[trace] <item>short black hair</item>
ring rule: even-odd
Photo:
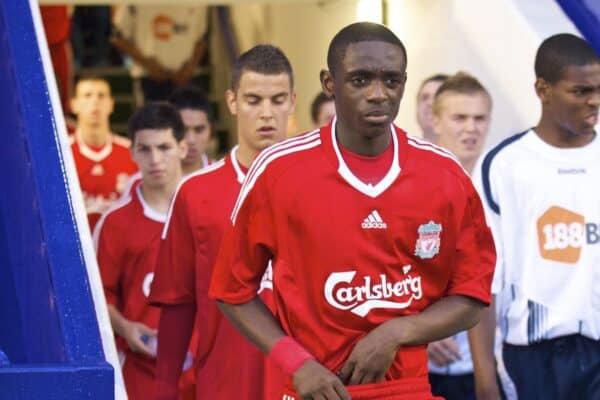
[[[591,64],[600,63],[600,59],[591,46],[584,40],[572,34],[562,33],[550,37],[544,40],[538,49],[535,60],[535,70],[536,78],[542,78],[547,82],[553,84],[561,80],[563,74],[565,69],[570,66],[582,66]]]
[[[327,64],[330,71],[333,75],[338,62],[343,59],[347,48],[350,44],[369,41],[385,42],[397,46],[401,49],[405,62],[405,68],[407,61],[407,55],[405,47],[399,38],[393,32],[383,25],[369,22],[356,22],[345,27],[336,34],[330,43],[327,55]]]
[[[244,71],[250,71],[262,74],[269,75],[287,74],[289,78],[292,89],[294,82],[293,71],[289,60],[283,51],[279,48],[275,46],[266,44],[261,44],[255,46],[238,57],[233,66],[232,74],[231,87],[233,91],[237,90],[242,75]]]
[[[128,124],[128,136],[132,143],[135,143],[136,132],[145,129],[172,129],[173,135],[178,143],[183,139],[185,130],[184,125],[180,116],[179,112],[175,107],[168,103],[163,101],[156,101],[147,103],[136,111],[130,118]]]
[[[335,100],[331,97],[329,97],[322,91],[316,95],[311,104],[311,116],[313,123],[317,123],[320,110],[322,105],[329,102],[333,102]]]
[[[206,115],[210,123],[214,123],[214,116],[212,108],[203,90],[193,85],[188,85],[176,89],[169,98],[168,102],[174,106],[178,110],[189,109],[204,112]]]

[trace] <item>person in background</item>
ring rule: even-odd
[[[294,111],[295,99],[292,68],[287,57],[280,49],[270,45],[258,45],[242,54],[233,65],[231,88],[224,93],[229,110],[236,118],[238,143],[225,158],[188,176],[183,182],[176,193],[164,233],[149,301],[162,309],[159,328],[156,400],[176,400],[180,369],[176,367],[181,364],[195,325],[198,329],[198,347],[197,358],[199,365],[196,381],[196,399],[243,400],[255,400],[272,399],[271,388],[281,389],[284,379],[280,371],[266,362],[265,357],[245,339],[219,311],[215,301],[208,297],[208,288],[223,233],[249,167],[257,155],[271,145],[284,139],[289,115]],[[265,302],[272,305],[272,274],[266,273],[261,288],[256,291]]]
[[[160,309],[147,305],[147,298],[154,275],[161,235],[171,199],[182,177],[181,162],[185,156],[184,127],[177,110],[167,103],[149,103],[136,111],[130,119],[128,132],[132,143],[131,153],[141,173],[141,181],[135,183],[130,191],[103,215],[96,227],[94,234],[98,263],[105,293],[112,327],[117,337],[117,345],[121,353],[123,375],[129,400],[150,400],[154,394],[154,386],[156,363],[156,339]]]
[[[77,81],[74,95],[71,101],[71,108],[77,119],[75,132],[69,138],[85,206],[91,231],[102,214],[115,201],[126,188],[128,178],[137,171],[137,167],[131,156],[129,140],[110,132],[110,116],[113,110],[114,104],[109,84],[105,79],[95,76],[82,76]]]
[[[586,41],[572,34],[558,34],[545,39],[538,48],[534,64],[536,78],[534,87],[541,105],[541,117],[534,127],[508,138],[486,153],[475,169],[474,180],[480,192],[499,254],[492,289],[497,306],[486,311],[491,319],[498,317],[503,343],[503,360],[519,399],[600,399],[600,268],[600,209],[598,185],[600,181],[600,141],[597,130],[600,104],[600,58]],[[485,333],[484,342],[491,348],[494,342],[495,325],[491,323]]]
[[[187,145],[187,154],[183,162],[183,172],[184,176],[192,173],[209,165],[211,162],[206,152],[213,130],[214,118],[211,106],[203,91],[196,87],[190,85],[176,89],[169,99],[169,101],[179,112],[185,127],[185,134],[184,139]]]
[[[433,101],[436,92],[448,75],[442,74],[436,74],[425,79],[421,84],[417,93],[417,121],[422,133],[422,137],[426,140],[432,143],[436,144],[437,137],[433,129],[433,115],[432,111]]]
[[[313,100],[311,104],[311,119],[313,123],[313,127],[316,128],[327,125],[335,116],[335,103],[333,99],[328,97],[325,93],[321,91]]]
[[[123,53],[131,57],[134,63],[131,72],[133,77],[139,80],[145,101],[160,100],[167,100],[175,88],[189,83],[207,52],[208,10],[206,6],[154,5],[125,5],[119,7],[115,13],[114,20],[115,30],[110,42]]]
[[[433,129],[439,145],[454,154],[467,173],[471,174],[476,161],[481,154],[488,134],[491,120],[492,102],[490,94],[476,78],[462,71],[446,78],[436,91],[433,102]],[[450,337],[429,344],[427,348],[431,384],[433,393],[448,400],[499,400],[500,393],[496,380],[496,371],[493,350],[484,343],[478,343],[465,330]],[[482,319],[479,324],[491,323]]]

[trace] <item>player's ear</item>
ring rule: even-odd
[[[433,113],[432,118],[432,125],[434,132],[434,133],[436,136],[440,136],[440,129],[441,120],[439,115],[437,114],[439,113]]]
[[[292,114],[295,112],[296,100],[297,99],[296,92],[292,90],[290,96],[291,107],[290,110],[290,114]]]
[[[79,113],[78,102],[76,97],[71,97],[70,102],[69,100],[71,111],[76,115]]]
[[[334,98],[333,89],[333,76],[330,71],[323,69],[320,73],[320,79],[322,87],[323,92],[330,98]]]
[[[225,93],[225,97],[227,105],[229,110],[232,115],[237,115],[237,100],[236,95],[234,91],[230,89],[227,89]]]
[[[182,160],[187,156],[188,149],[188,145],[186,141],[182,139],[178,142],[178,146],[179,159]]]
[[[545,80],[542,78],[537,78],[534,85],[537,96],[539,97],[542,103],[546,103],[548,100],[551,88],[549,83]]]

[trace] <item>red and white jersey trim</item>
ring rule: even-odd
[[[424,150],[430,151],[439,155],[446,158],[453,160],[456,164],[460,166],[463,171],[468,175],[468,174],[464,169],[462,165],[456,157],[456,156],[446,149],[426,141],[413,136],[407,136],[408,144],[414,147]]]
[[[264,171],[267,165],[278,158],[293,153],[306,150],[317,146],[321,144],[319,130],[316,130],[294,138],[288,139],[272,146],[263,151],[252,164],[242,187],[231,216],[232,223],[234,223],[240,208],[248,194],[254,186],[258,178]]]
[[[369,184],[364,182],[354,175],[346,163],[342,156],[335,136],[336,118],[334,117],[331,128],[331,132],[333,147],[339,164],[338,173],[353,187],[360,192],[370,197],[374,198],[378,196],[391,186],[401,172],[399,161],[398,139],[393,125],[390,125],[392,142],[393,144],[393,159],[390,168],[382,180],[375,185]]]

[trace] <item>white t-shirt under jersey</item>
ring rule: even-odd
[[[586,146],[575,148],[556,148],[543,141],[532,129],[505,140],[486,154],[477,165],[473,178],[480,192],[496,244],[498,259],[492,289],[498,301],[499,321],[505,342],[513,344],[525,345],[565,335],[578,333],[593,339],[600,339],[600,139],[596,138]]]

